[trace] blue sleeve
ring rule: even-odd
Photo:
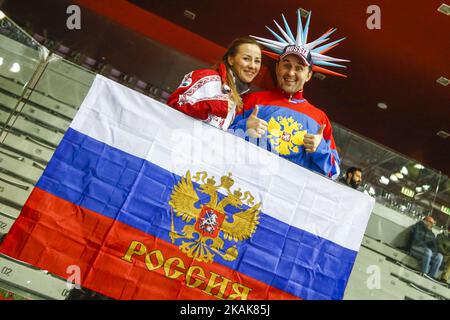
[[[439,252],[436,238],[434,238],[433,241],[432,247],[433,245],[432,251],[435,253]]]
[[[412,246],[423,247],[425,246],[424,239],[424,226],[422,226],[423,222],[418,222],[414,227],[413,229],[412,236],[411,244]]]
[[[245,111],[244,110],[243,114],[237,115],[232,123],[229,127],[228,132],[232,133],[238,136],[242,137],[244,136],[247,129],[246,123],[249,117],[253,111],[253,108],[250,109]]]
[[[310,154],[310,157],[312,161],[312,166],[316,169],[315,171],[319,172],[333,179],[334,180],[338,178],[340,174],[340,166],[339,168],[340,160],[336,150],[330,147],[330,142],[323,139],[315,152]]]
[[[241,114],[236,117],[233,122],[229,127],[228,131],[232,133],[237,130],[241,130],[245,132],[246,132],[246,125],[247,119],[245,116]]]

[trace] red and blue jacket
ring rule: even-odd
[[[228,131],[240,132],[247,131],[246,122],[257,104],[259,108],[257,117],[268,122],[268,129],[265,136],[267,142],[261,143],[262,139],[248,139],[290,161],[336,180],[340,172],[339,165],[340,161],[333,136],[331,123],[325,113],[308,102],[304,97],[301,90],[292,96],[279,89],[273,91],[250,93],[243,98],[244,106],[243,111],[238,113]],[[323,134],[323,139],[314,153],[307,153],[303,145],[304,134],[317,134],[321,125],[326,124]]]

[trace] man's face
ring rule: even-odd
[[[347,174],[349,175],[348,179],[350,180],[349,183],[350,184],[352,188],[357,189],[360,185],[362,181],[362,172],[360,171],[355,171],[352,175],[352,173]]]
[[[312,73],[309,69],[309,67],[304,65],[303,64],[301,59],[295,55],[288,55],[278,62],[276,66],[276,72],[278,87],[287,93],[293,94],[300,90],[302,90],[305,83],[311,79]]]
[[[434,221],[424,220],[425,226],[428,228],[426,229],[432,230],[432,228],[435,224],[435,222]]]

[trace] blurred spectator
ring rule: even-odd
[[[450,228],[449,226],[448,230],[443,232],[437,236],[437,241],[438,251],[443,255],[444,259],[444,268],[443,273],[442,273],[440,278],[443,282],[447,283],[449,279],[450,275],[450,236],[449,231],[450,233]]]
[[[357,167],[351,167],[347,169],[345,176],[341,177],[338,181],[346,185],[355,189],[359,188],[362,182],[362,169]]]
[[[438,252],[437,240],[432,230],[432,228],[436,223],[434,219],[430,216],[426,216],[423,220],[416,223],[412,228],[410,254],[421,262],[421,270],[423,273],[436,279],[438,272],[443,260],[442,254]]]

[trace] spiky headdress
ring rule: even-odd
[[[268,27],[266,27],[275,37],[278,41],[263,38],[250,35],[259,43],[271,50],[272,52],[263,50],[263,53],[277,60],[282,56],[293,53],[297,54],[301,53],[302,58],[306,64],[312,63],[312,69],[318,72],[345,77],[345,75],[326,69],[320,66],[328,66],[346,68],[346,66],[333,62],[349,62],[349,60],[340,59],[324,55],[324,53],[337,46],[344,38],[322,45],[320,45],[329,40],[328,37],[338,29],[332,28],[314,41],[307,43],[307,39],[308,35],[311,12],[308,14],[306,23],[303,29],[300,10],[297,10],[297,37],[294,36],[283,14],[282,17],[284,22],[285,30],[274,20],[275,24],[281,33],[282,37]]]

